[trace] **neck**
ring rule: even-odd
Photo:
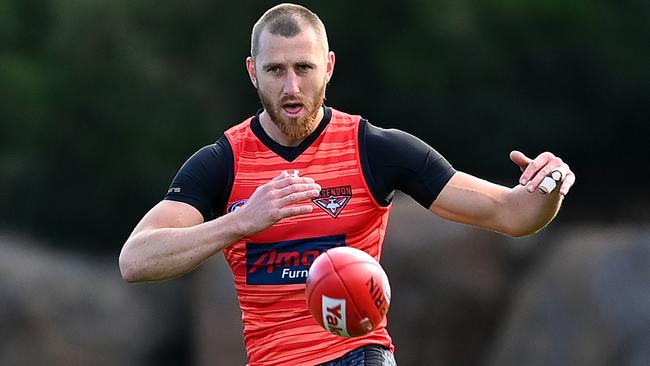
[[[272,120],[265,109],[259,116],[260,124],[267,135],[274,141],[283,146],[288,146],[290,147],[297,146],[317,128],[324,115],[324,111],[323,107],[320,107],[317,114],[305,136],[299,137],[288,136],[282,132]]]

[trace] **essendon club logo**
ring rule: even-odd
[[[332,217],[335,218],[339,215],[352,197],[352,187],[349,185],[345,186],[341,186],[330,188],[322,188],[319,197],[312,199],[313,202]]]
[[[270,285],[305,284],[310,266],[320,254],[331,248],[346,245],[345,235],[331,236],[284,241],[272,243],[246,243],[246,283],[250,285]]]

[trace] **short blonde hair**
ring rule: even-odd
[[[323,41],[325,52],[329,51],[329,48],[326,31],[323,23],[317,15],[305,7],[299,5],[287,3],[282,3],[266,11],[255,24],[252,31],[251,40],[251,55],[254,59],[259,49],[259,39],[262,32],[266,29],[272,34],[290,38],[300,33],[305,25],[312,27],[319,39]]]

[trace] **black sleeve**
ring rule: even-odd
[[[363,120],[359,132],[361,155],[361,160],[365,178],[374,197],[382,205],[387,205],[391,202],[394,190],[399,190],[407,194],[424,207],[428,209],[441,191],[456,171],[444,157],[429,145],[411,134],[395,129],[384,129],[376,127]]]
[[[223,136],[216,143],[204,147],[199,150],[186,161],[175,176],[164,199],[183,202],[192,205],[203,215],[204,221],[210,220],[222,215],[232,188],[234,166],[232,149],[227,139]]]

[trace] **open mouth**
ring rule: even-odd
[[[295,117],[298,116],[303,109],[304,108],[302,104],[300,103],[287,103],[282,106],[285,113],[291,117]]]

